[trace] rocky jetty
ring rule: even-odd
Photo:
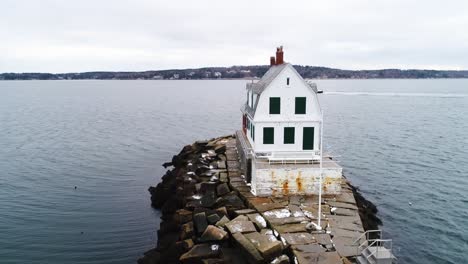
[[[226,147],[223,141],[230,137],[223,137],[206,141],[199,141],[184,147],[182,151],[164,166],[174,166],[162,178],[161,182],[155,187],[150,187],[152,206],[162,211],[162,222],[159,229],[157,247],[145,253],[137,262],[141,264],[152,263],[248,263],[288,263],[289,258],[283,254],[283,243],[273,236],[273,231],[266,227],[264,219],[252,210],[248,208],[237,192],[230,187],[226,164],[227,159],[225,155]]]
[[[182,151],[162,166],[174,168],[167,171],[158,185],[150,188],[152,206],[162,211],[162,220],[158,233],[158,241],[156,247],[148,251],[138,260],[138,264],[175,263],[273,263],[278,264],[295,263],[348,263],[353,260],[355,248],[350,246],[351,236],[363,234],[364,229],[376,227],[381,221],[375,216],[376,207],[359,194],[358,190],[344,180],[343,186],[346,191],[342,196],[324,197],[324,216],[323,227],[327,232],[315,232],[309,223],[317,218],[316,197],[303,197],[295,196],[276,198],[256,198],[250,192],[250,188],[241,175],[233,135],[204,141],[198,141],[191,145],[185,146]]]

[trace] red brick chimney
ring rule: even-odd
[[[270,66],[272,66],[276,65],[276,61],[274,56],[271,56],[270,59]]]
[[[279,65],[284,63],[283,56],[283,46],[281,46],[277,48],[276,55],[276,65]]]

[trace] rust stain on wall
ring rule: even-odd
[[[289,185],[288,181],[284,181],[283,183],[282,190],[283,195],[285,195],[285,196],[289,194]]]
[[[302,179],[301,180],[302,174],[300,170],[298,173],[297,179],[296,177],[297,191],[299,192],[303,192]]]

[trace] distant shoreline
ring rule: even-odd
[[[0,81],[42,81],[226,81],[233,80],[256,81],[260,79],[254,78],[205,78],[203,79],[16,79],[12,80],[0,79]],[[305,80],[319,80],[323,81],[330,80],[457,80],[457,79],[461,80],[468,79],[468,77],[434,78],[436,77],[432,78],[305,78]]]
[[[100,71],[73,73],[0,73],[0,80],[220,80],[246,80],[257,79],[261,76],[268,70],[269,66],[265,65],[259,65],[255,66],[208,67],[193,69],[178,69],[132,72],[124,71],[118,72]],[[299,74],[307,79],[333,80],[342,79],[464,79],[468,78],[468,70],[430,70],[410,69],[406,70],[396,69],[364,70],[346,70],[323,67],[313,66],[294,65]]]

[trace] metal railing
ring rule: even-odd
[[[388,253],[391,255],[388,257],[392,257],[392,240],[390,239],[374,239],[366,248],[362,249],[361,253],[362,252],[370,252],[369,256],[365,254],[363,256],[368,260],[372,257],[374,256],[379,259],[380,253],[379,255],[380,252],[384,253]],[[371,251],[370,248],[374,248],[376,250]],[[386,246],[384,246],[389,244],[391,246],[387,247]],[[387,249],[384,251],[381,249],[383,248]]]
[[[252,148],[247,144],[250,144],[246,141],[247,139],[245,135],[242,131],[238,130],[237,132],[236,130],[236,137],[238,138],[241,145],[241,146],[245,152],[246,155],[249,156],[254,156],[255,153],[254,152]]]
[[[385,253],[389,252],[392,259],[392,263],[396,263],[397,258],[393,256],[392,251],[393,247],[393,243],[392,239],[382,239],[382,230],[369,230],[365,232],[352,243],[357,246],[356,251],[357,249],[357,256],[364,252],[371,252],[367,256],[365,253],[361,255],[368,260],[373,256],[379,257],[379,253],[382,252],[382,248],[385,248],[387,250]],[[371,234],[375,234],[378,238],[370,238]],[[371,251],[370,248],[375,248],[375,250]]]
[[[286,164],[295,163],[293,164],[304,163],[311,164],[320,162],[320,151],[274,151],[272,152],[267,152],[255,153],[255,157],[259,159],[263,159],[268,160],[269,164],[276,163]]]

